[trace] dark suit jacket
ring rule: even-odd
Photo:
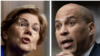
[[[95,44],[92,50],[93,51],[91,51],[89,56],[100,56],[100,44],[97,44],[95,41]]]

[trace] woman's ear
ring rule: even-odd
[[[5,31],[7,30],[3,31],[3,37],[6,41],[8,38],[7,31]]]
[[[89,36],[94,35],[95,30],[95,26],[94,22],[92,22],[88,24],[89,28],[88,27],[89,31],[89,35],[91,35]]]

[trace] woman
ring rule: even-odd
[[[36,50],[36,46],[40,44],[44,41],[45,37],[45,33],[47,26],[47,22],[45,16],[43,14],[39,13],[39,10],[36,6],[32,5],[26,5],[16,8],[10,12],[7,16],[3,22],[2,20],[1,27],[1,35],[3,40],[5,44],[4,46],[1,46],[1,52],[2,56],[23,56],[27,53],[33,50]]]

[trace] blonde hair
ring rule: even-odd
[[[3,37],[3,32],[8,29],[9,29],[9,28],[18,18],[21,14],[26,13],[30,13],[38,16],[38,17],[40,24],[40,29],[39,36],[40,34],[40,39],[39,39],[37,44],[39,45],[40,44],[44,41],[45,37],[46,34],[45,34],[47,27],[47,21],[45,15],[40,13],[38,8],[34,5],[23,5],[25,6],[18,7],[11,11],[7,16],[3,22],[2,20],[1,27],[1,35],[4,42],[5,42],[5,39]]]

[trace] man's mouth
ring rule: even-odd
[[[61,43],[61,44],[64,49],[68,49],[72,46],[73,42],[73,40],[71,39],[65,39],[67,40],[63,40]]]
[[[30,42],[30,39],[26,37],[24,38],[22,38],[22,42],[26,44]]]

